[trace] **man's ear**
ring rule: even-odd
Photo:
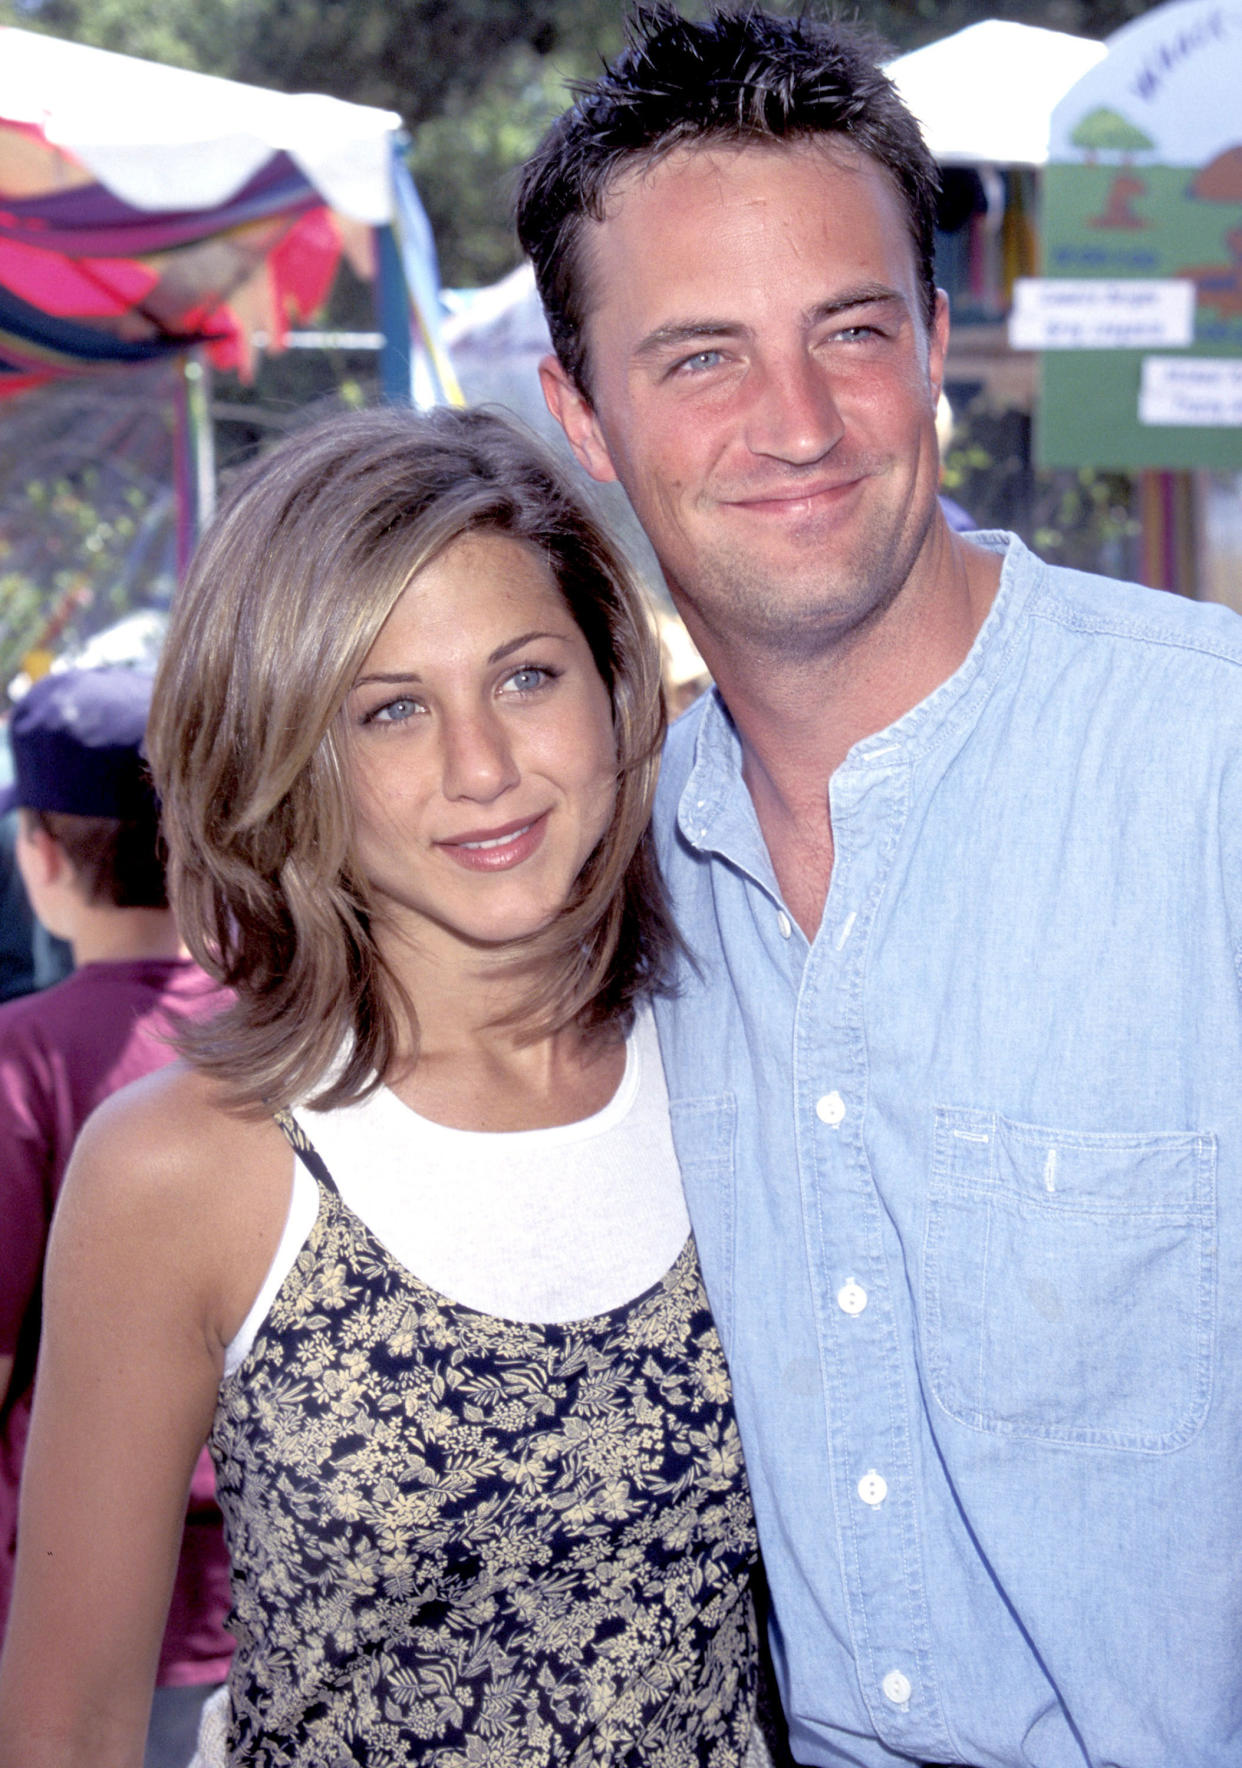
[[[933,404],[938,400],[943,389],[950,330],[949,298],[945,290],[937,288],[935,313],[929,336],[929,373],[933,394]]]
[[[574,384],[555,355],[549,354],[540,361],[538,372],[548,409],[564,431],[576,458],[590,476],[598,482],[612,482],[618,478],[593,409],[587,399]]]
[[[68,871],[68,860],[59,842],[25,808],[19,808],[17,836],[15,851],[18,867],[29,892],[54,884]]]

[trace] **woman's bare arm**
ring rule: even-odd
[[[86,1126],[67,1175],[49,1246],[35,1408],[24,1470],[14,1602],[0,1672],[0,1768],[140,1768],[158,1655],[178,1553],[192,1468],[211,1425],[225,1346],[252,1303],[277,1245],[288,1201],[289,1161],[275,1126],[240,1122],[219,1110],[197,1076],[158,1075],[109,1101]]]

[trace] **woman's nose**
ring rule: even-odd
[[[518,771],[508,733],[502,720],[490,711],[477,710],[467,713],[445,714],[442,725],[443,791],[447,798],[490,801],[517,783]]]

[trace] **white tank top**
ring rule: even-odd
[[[632,1300],[660,1279],[675,1261],[690,1232],[668,1120],[667,1096],[651,1010],[643,1005],[627,1042],[625,1070],[617,1092],[601,1111],[577,1123],[527,1131],[489,1133],[448,1128],[420,1116],[384,1087],[360,1103],[324,1113],[295,1106],[293,1114],[326,1164],[344,1201],[400,1263],[442,1296],[478,1311],[514,1321],[565,1322],[596,1316]],[[304,1165],[296,1159],[286,1227],[259,1295],[225,1357],[226,1377],[241,1364],[310,1231],[318,1209],[318,1187]]]

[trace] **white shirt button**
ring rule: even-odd
[[[815,1105],[816,1113],[820,1120],[830,1127],[837,1127],[846,1116],[846,1106],[839,1093],[834,1090],[820,1098]]]
[[[792,934],[792,924],[788,915],[783,910],[778,913],[777,923],[782,939],[789,940]]]
[[[851,1278],[842,1287],[837,1293],[836,1299],[841,1309],[849,1315],[856,1316],[862,1313],[867,1305],[868,1298],[865,1289]]]
[[[904,1705],[909,1702],[912,1692],[912,1685],[908,1678],[899,1670],[892,1670],[884,1676],[881,1684],[883,1693],[888,1700],[896,1705]]]
[[[858,1483],[857,1490],[862,1501],[873,1508],[879,1508],[886,1497],[888,1490],[887,1483],[881,1475],[874,1470],[869,1470]]]

